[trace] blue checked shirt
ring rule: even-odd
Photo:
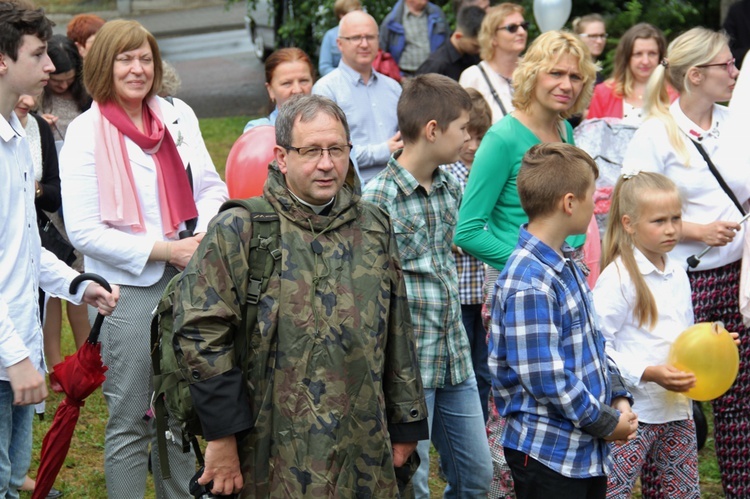
[[[496,283],[492,312],[489,365],[493,378],[493,391],[498,410],[506,419],[506,427],[502,437],[502,445],[521,451],[566,477],[583,478],[607,475],[610,463],[609,444],[602,438],[614,431],[620,413],[609,406],[613,397],[628,396],[616,367],[605,354],[605,342],[596,324],[592,297],[583,275],[570,259],[563,258],[522,226],[519,242]]]
[[[484,266],[481,261],[465,252],[464,251],[454,252],[455,259],[459,280],[459,294],[462,305],[468,305],[483,304],[483,299],[482,293],[485,277]],[[458,182],[462,192],[465,188],[470,170],[460,161],[442,166],[445,170],[453,175]]]
[[[391,217],[404,274],[424,388],[441,388],[447,384],[456,385],[474,375],[467,336],[462,323],[457,272],[451,249],[461,191],[456,179],[438,167],[435,171],[431,191],[427,193],[410,173],[397,163],[398,150],[390,160],[387,167],[369,182],[364,189],[363,198],[382,207]]]

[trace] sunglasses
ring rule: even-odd
[[[496,31],[503,29],[508,31],[509,33],[514,34],[518,31],[519,28],[523,28],[527,33],[530,25],[529,21],[525,21],[517,25],[515,23],[502,26],[498,27]]]

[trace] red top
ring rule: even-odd
[[[610,117],[619,118],[623,118],[623,98],[615,95],[611,80],[595,85],[594,92],[586,118],[590,119]],[[667,88],[670,102],[673,102],[680,94],[672,87],[668,84]]]

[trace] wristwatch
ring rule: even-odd
[[[35,197],[37,198],[41,197],[42,193],[42,190],[41,185],[37,185],[36,188],[35,193]]]

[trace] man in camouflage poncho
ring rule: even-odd
[[[418,440],[428,438],[425,403],[401,269],[389,218],[375,206],[360,200],[360,184],[349,162],[349,131],[344,114],[332,101],[320,96],[301,96],[284,105],[276,122],[276,160],[270,167],[263,194],[280,217],[281,247],[280,275],[273,276],[258,306],[258,323],[249,341],[248,380],[243,385],[241,368],[234,363],[233,341],[240,324],[239,298],[247,290],[249,241],[252,224],[247,210],[234,208],[217,215],[177,287],[175,318],[178,351],[194,380],[191,391],[207,442],[206,469],[199,483],[214,480],[213,493],[241,492],[240,497],[288,497],[399,498],[396,475],[404,471]]]

